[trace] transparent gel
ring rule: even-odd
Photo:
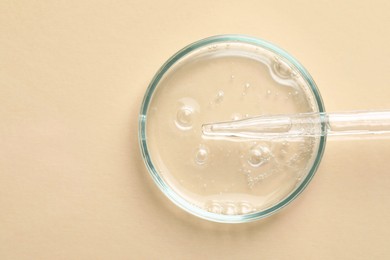
[[[318,107],[311,87],[297,69],[291,65],[276,53],[248,42],[227,40],[205,44],[181,57],[160,75],[149,98],[145,117],[145,141],[150,162],[161,183],[183,201],[198,211],[197,215],[217,221],[225,216],[244,216],[265,211],[281,202],[294,192],[311,169],[317,155],[320,137],[303,137],[292,142],[286,139],[270,140],[254,140],[246,139],[237,141],[208,138],[202,134],[202,125],[206,123],[236,120],[264,114],[292,114],[318,111]],[[188,210],[185,205],[178,205]]]

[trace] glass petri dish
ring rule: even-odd
[[[285,51],[266,41],[243,35],[222,35],[203,39],[187,46],[175,54],[161,67],[152,80],[145,94],[139,117],[139,143],[144,161],[149,172],[157,185],[166,196],[179,207],[194,215],[212,221],[230,223],[248,222],[269,216],[284,207],[300,194],[311,180],[320,162],[325,147],[326,137],[306,137],[292,140],[276,139],[263,141],[249,140],[209,139],[202,136],[201,125],[206,123],[235,120],[247,117],[266,114],[290,114],[304,112],[324,112],[324,106],[316,85],[310,75],[299,62]],[[310,127],[325,127],[320,125]]]

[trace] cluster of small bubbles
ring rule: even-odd
[[[259,146],[252,148],[249,152],[249,153],[247,161],[252,167],[259,167],[264,164],[270,161],[271,157],[272,156],[270,151],[267,147],[263,146]]]
[[[182,130],[187,130],[192,128],[193,120],[193,110],[192,108],[187,106],[183,106],[177,111],[176,116],[175,122],[176,126]]]
[[[195,156],[195,163],[198,165],[204,165],[208,161],[209,155],[209,151],[207,147],[203,145],[200,145],[196,151]]]
[[[213,46],[209,46],[208,49],[210,51],[215,51],[216,50],[218,46],[216,45],[211,45]]]
[[[215,98],[215,102],[217,103],[221,103],[223,101],[224,97],[224,92],[223,90],[219,90]]]
[[[253,179],[252,177],[248,176],[247,177],[247,183],[249,188],[252,189],[253,189],[255,184],[256,184]]]
[[[306,142],[306,141],[299,144],[298,148],[300,152],[293,155],[288,162],[288,165],[292,167],[295,165],[297,165],[306,160],[307,160],[307,158],[312,156],[313,149],[312,151],[312,149],[314,144],[314,138],[310,138],[310,141]]]
[[[292,75],[291,68],[283,61],[278,58],[280,57],[275,57],[273,67],[273,69],[276,75],[283,79],[290,78]]]
[[[249,202],[245,201],[240,201],[236,202],[232,201],[224,201],[212,200],[205,203],[205,209],[210,212],[218,214],[231,215],[242,215],[247,214],[254,211],[254,208]]]
[[[249,188],[253,189],[256,184],[260,183],[265,179],[274,174],[280,171],[281,168],[280,165],[276,165],[276,167],[271,169],[271,170],[266,171],[255,176],[251,175],[247,173],[245,174],[247,179],[247,183]]]

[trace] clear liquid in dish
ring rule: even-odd
[[[293,142],[289,140],[271,140],[267,141],[243,140],[236,142],[231,140],[209,139],[202,136],[201,125],[207,123],[234,120],[262,114],[288,114],[317,111],[313,96],[308,86],[299,74],[271,52],[261,51],[249,44],[235,43],[226,45],[218,44],[188,55],[168,70],[159,82],[151,99],[147,114],[146,135],[151,160],[161,178],[178,194],[190,203],[201,209],[218,214],[231,215],[241,215],[263,210],[273,206],[291,193],[306,175],[312,166],[318,146],[319,140],[311,137],[302,138]]]

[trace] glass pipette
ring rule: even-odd
[[[358,111],[331,113],[322,112],[318,113],[314,112],[293,114],[289,115],[266,115],[251,117],[239,120],[224,122],[210,123],[202,125],[202,132],[205,137],[216,138],[231,138],[235,139],[239,138],[252,139],[269,139],[309,137],[334,136],[344,138],[379,137],[390,136],[390,110],[384,110],[382,111]]]

